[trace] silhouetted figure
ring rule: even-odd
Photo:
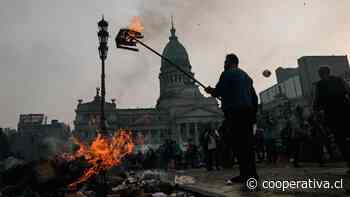
[[[286,157],[288,161],[287,162],[290,160],[290,152],[291,137],[292,129],[290,124],[291,123],[287,121],[285,124],[284,128],[281,130],[280,134],[281,136],[282,152],[283,157]]]
[[[347,147],[347,139],[349,136],[349,125],[348,121],[350,105],[349,99],[350,91],[349,87],[342,78],[330,75],[330,69],[327,67],[320,67],[318,72],[321,80],[317,82],[315,92],[314,109],[317,111],[323,111],[326,125],[329,127],[331,132],[333,132],[335,140],[345,159],[349,166],[350,164],[350,151]]]
[[[9,154],[9,140],[7,136],[3,131],[1,127],[0,129],[0,160],[5,159]]]
[[[310,140],[312,147],[312,152],[315,160],[322,166],[324,165],[325,161],[323,148],[326,147],[329,152],[331,157],[332,153],[327,147],[328,147],[328,136],[322,124],[322,121],[318,118],[316,114],[315,113],[310,116],[308,121],[310,125],[310,134],[311,140]]]
[[[255,138],[255,148],[256,154],[259,160],[257,161],[260,162],[264,161],[265,155],[264,137],[264,130],[262,128],[258,128],[256,129]]]
[[[224,120],[218,130],[219,135],[221,139],[219,144],[218,150],[219,148],[219,159],[221,164],[219,165],[225,168],[232,168],[235,163],[235,159],[237,154],[235,148],[232,143],[233,133],[228,127],[228,121],[226,120]]]
[[[145,156],[144,163],[144,168],[147,169],[154,169],[156,168],[156,164],[157,160],[158,160],[157,155],[155,152],[151,147],[147,152]]]
[[[168,169],[174,169],[175,167],[175,153],[174,146],[172,140],[168,139],[165,143],[164,146],[162,156],[165,163],[165,168]]]
[[[312,129],[313,126],[311,125],[315,125],[316,129],[315,130],[321,131],[316,133],[318,134],[314,134],[314,135],[318,135],[318,139],[319,137],[321,141],[320,143],[325,147],[330,160],[334,160],[334,148],[333,144],[337,146],[337,145],[333,143],[334,141],[334,136],[330,130],[325,122],[324,114],[323,113],[319,113],[314,111],[312,117],[313,121],[310,121],[313,123],[310,123]],[[312,131],[311,131],[311,135],[313,135]]]
[[[289,159],[293,159],[294,168],[295,167],[300,167],[299,162],[301,147],[301,145],[304,139],[304,134],[308,128],[307,127],[300,115],[302,113],[300,108],[296,106],[296,109],[291,113],[287,123],[287,129],[289,134],[288,139],[289,137],[289,140],[287,144],[287,154]]]
[[[253,177],[258,178],[256,170],[254,148],[254,144],[253,125],[256,121],[256,115],[258,104],[258,99],[253,86],[253,82],[246,72],[238,68],[239,60],[235,54],[227,54],[225,62],[225,68],[215,88],[207,87],[205,91],[215,97],[220,97],[222,102],[222,107],[228,127],[232,133],[232,143],[237,151],[237,155],[240,169],[240,175],[231,179],[228,183],[233,182],[238,182],[245,183],[249,178]]]
[[[268,162],[271,163],[276,164],[277,160],[277,153],[276,140],[275,136],[272,135],[273,125],[275,122],[271,119],[269,118],[267,121],[266,126],[264,130],[264,137],[265,141],[264,141],[266,149],[266,157]]]
[[[182,158],[183,154],[179,144],[174,140],[173,139],[172,144],[174,152],[174,167],[175,169],[179,169],[182,168]]]
[[[186,167],[194,168],[198,167],[198,158],[199,154],[198,152],[198,148],[194,143],[192,139],[189,139],[189,140],[185,156],[186,157],[186,161],[187,165]]]
[[[139,168],[143,169],[144,167],[144,162],[145,158],[143,153],[140,151],[139,150],[136,156],[136,159],[138,168]]]
[[[206,154],[206,158],[207,170],[209,171],[213,170],[213,167],[218,170],[220,169],[219,164],[218,153],[219,135],[219,133],[215,130],[208,128],[207,128],[204,135],[205,139],[205,145],[207,150]]]

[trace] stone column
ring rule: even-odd
[[[181,124],[177,124],[176,127],[176,132],[174,134],[174,139],[176,139],[178,144],[182,143],[181,134]]]
[[[194,141],[196,145],[199,145],[199,134],[198,127],[198,123],[195,123],[195,130],[194,137],[195,137]]]
[[[156,143],[154,144],[158,144],[160,141],[160,135],[161,137],[160,130],[157,128],[155,128],[154,131],[156,136],[155,141]]]
[[[182,139],[187,141],[185,142],[187,142],[190,135],[189,134],[189,123],[185,123],[185,137],[184,138],[186,139]]]

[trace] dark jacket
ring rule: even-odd
[[[252,79],[248,75],[248,74],[239,68],[229,68],[224,71],[221,75],[219,81],[216,86],[213,95],[217,97],[221,97],[222,101],[222,107],[223,111],[228,112],[233,112],[248,108],[252,109],[256,112],[258,105],[258,98],[254,89]]]
[[[315,94],[314,107],[316,110],[321,109],[325,110],[327,112],[335,112],[341,109],[345,109],[344,107],[348,106],[349,104],[347,96],[349,93],[349,88],[342,78],[333,76],[330,76],[329,79],[324,79],[317,82],[316,85]]]

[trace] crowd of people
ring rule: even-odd
[[[288,105],[280,107],[285,110],[283,110],[282,116],[274,117],[268,114],[259,117],[258,123],[254,133],[254,147],[256,162],[265,162],[273,164],[284,164],[291,162],[296,167],[300,167],[299,161],[303,157],[316,162],[323,166],[327,160],[332,160],[336,159],[338,149],[335,145],[334,136],[330,130],[325,124],[324,115],[320,113],[305,113],[303,108],[299,106],[294,107]],[[225,167],[233,167],[237,160],[237,150],[230,148],[231,141],[229,135],[233,135],[224,129],[224,123],[220,128],[216,129],[209,126],[205,127],[200,136],[198,145],[195,144],[193,139],[189,139],[186,146],[180,144],[173,140],[167,140],[156,149],[149,148],[146,152],[139,151],[130,157],[130,166],[142,169],[153,169],[157,168],[166,169],[184,169],[204,167],[209,171],[214,170],[219,170]],[[310,151],[302,151],[307,148]]]
[[[315,90],[315,95],[312,108],[307,109],[298,105],[293,107],[288,103],[280,107],[282,112],[276,117],[268,114],[262,117],[258,123],[258,128],[255,135],[257,156],[259,160],[265,159],[273,163],[278,163],[278,161],[292,161],[295,167],[300,167],[299,161],[301,156],[306,156],[309,160],[318,162],[320,166],[324,166],[325,162],[328,160],[344,159],[350,165],[349,142],[349,135],[347,127],[347,113],[349,113],[350,105],[349,94],[350,96],[350,88],[341,78],[332,76],[328,67],[320,67],[319,71],[320,81],[316,83]],[[312,150],[309,153],[305,150]]]
[[[125,160],[127,160],[127,167],[133,169],[157,169],[172,170],[176,170],[201,167],[202,163],[202,155],[199,146],[195,145],[192,139],[189,139],[187,145],[185,146],[176,142],[177,141],[169,139],[155,149],[149,147],[147,150],[141,151],[141,150],[128,156]]]
[[[310,114],[304,112],[303,108],[297,106],[292,109],[287,109],[283,115],[277,118],[268,116],[263,118],[263,119],[256,130],[255,137],[256,142],[255,147],[257,158],[257,163],[265,160],[273,164],[291,162],[293,163],[295,167],[300,167],[299,160],[300,162],[301,157],[308,158],[308,161],[317,161],[322,167],[326,160],[333,160],[336,150],[333,143],[334,137],[326,125],[325,127],[324,118],[321,114],[314,112]],[[305,151],[306,149],[312,151]]]

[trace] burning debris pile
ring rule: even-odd
[[[8,159],[3,162],[3,168],[1,169],[0,184],[0,196],[19,196],[23,193],[27,194],[31,191],[42,196],[50,196],[53,194],[67,193],[78,190],[87,185],[96,185],[101,184],[97,180],[98,176],[102,175],[114,166],[118,166],[126,155],[132,153],[134,145],[132,140],[131,133],[120,129],[113,137],[103,137],[99,135],[88,145],[80,142],[74,138],[74,142],[78,147],[71,153],[64,153],[50,159],[30,162],[25,162],[12,158]]]
[[[130,132],[123,130],[119,130],[113,137],[105,137],[98,135],[90,144],[85,144],[74,138],[74,143],[77,147],[70,153],[66,153],[60,154],[54,158],[31,162],[27,162],[11,157],[1,162],[0,169],[0,196],[9,197],[15,196],[18,197],[29,197],[33,196],[38,197],[93,197],[98,196],[103,189],[104,196],[115,197],[180,196],[191,196],[186,193],[177,191],[176,185],[174,183],[174,177],[170,178],[168,174],[158,171],[142,171],[137,173],[124,171],[123,165],[127,162],[129,154],[132,154],[134,146],[133,138]]]
[[[106,181],[104,186],[101,185],[96,175],[90,177],[87,181],[79,183],[75,181],[76,187],[72,189],[72,180],[83,180],[79,174],[88,170],[83,170],[92,168],[84,162],[74,160],[70,161],[62,160],[50,160],[48,161],[42,161],[34,163],[21,164],[3,173],[1,183],[0,196],[9,197],[15,196],[18,197],[49,197],[53,196],[62,197],[96,197],[101,188],[104,190],[107,197],[151,197],[156,196],[160,197],[173,196],[183,197],[192,196],[185,192],[177,190],[177,186],[164,180],[168,178],[166,174],[155,171],[149,171],[137,173],[131,172],[124,172],[119,169],[112,169],[106,173]]]
[[[76,160],[82,157],[90,165],[84,172],[84,173],[78,180],[74,182],[69,185],[70,188],[75,188],[79,184],[86,181],[90,178],[100,173],[120,164],[123,157],[132,152],[134,145],[132,140],[131,133],[126,131],[120,130],[111,138],[105,138],[100,135],[98,135],[96,139],[92,141],[91,145],[86,145],[78,141],[75,142],[79,145],[79,149],[75,153],[71,154],[65,154],[61,156],[68,161]]]

